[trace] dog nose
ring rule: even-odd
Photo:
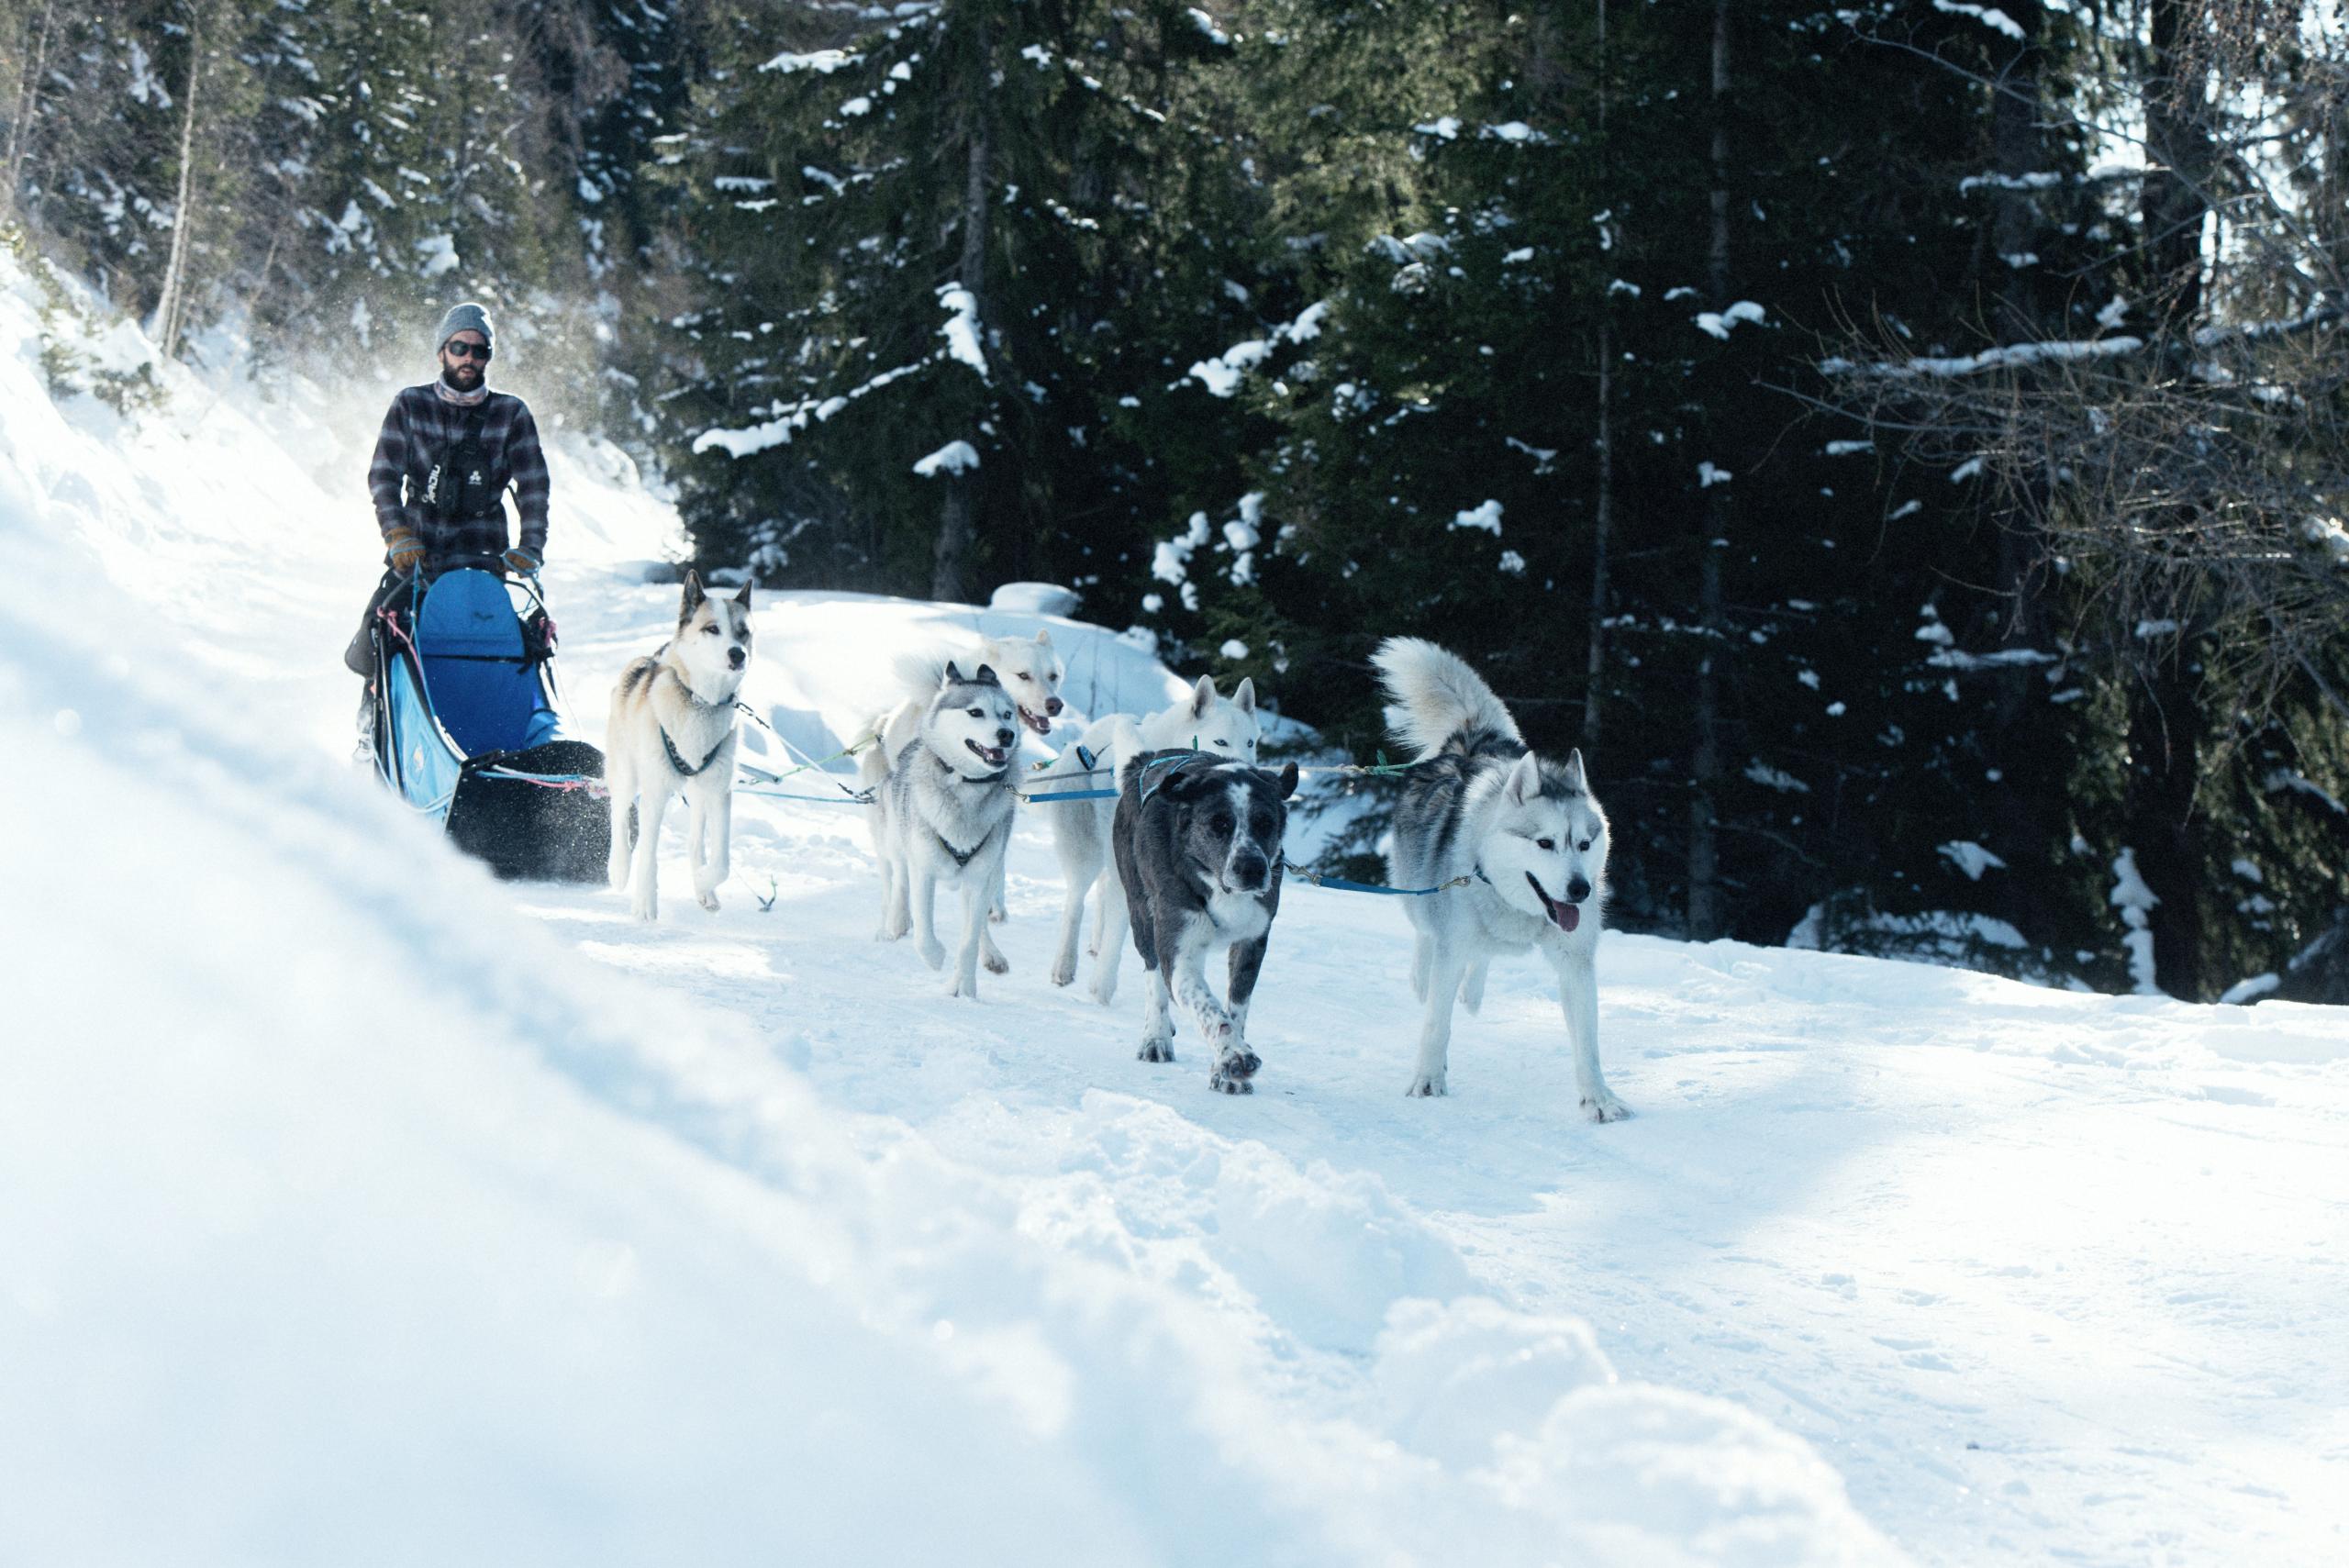
[[[1575,876],[1570,880],[1567,890],[1569,902],[1578,904],[1587,899],[1592,890],[1590,883],[1581,876]]]
[[[1248,854],[1235,858],[1232,866],[1234,879],[1242,890],[1253,890],[1264,886],[1269,872],[1269,862],[1261,854]]]
[[[1046,706],[1047,717],[1056,717],[1063,712],[1065,706],[1062,699],[1055,696],[1047,700]]]
[[[1018,737],[1013,729],[1007,728],[997,729],[997,740],[1000,745],[1008,746],[1013,743]]]
[[[739,670],[746,666],[747,655],[744,650],[739,647],[729,649],[729,659],[730,667]]]

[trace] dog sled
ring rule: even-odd
[[[427,585],[413,578],[387,589],[369,618],[366,636],[372,672],[372,739],[376,773],[419,814],[440,821],[453,843],[509,880],[601,881],[606,875],[611,823],[600,785],[605,759],[595,746],[565,735],[560,690],[553,670],[554,628],[536,584],[503,574],[503,562],[484,560],[485,570],[467,565],[445,572]]]

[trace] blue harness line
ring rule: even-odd
[[[1314,872],[1288,862],[1284,858],[1283,868],[1310,884],[1330,890],[1378,895],[1419,896],[1431,895],[1480,881],[1489,882],[1479,870],[1471,874],[1464,874],[1431,887],[1408,889],[1362,883]]]

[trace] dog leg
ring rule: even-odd
[[[1086,834],[1090,825],[1063,828],[1056,821],[1054,835],[1066,888],[1055,960],[1049,977],[1054,985],[1068,985],[1074,981],[1077,965],[1077,950],[1082,936],[1087,896],[1102,870],[1098,843]],[[1063,809],[1080,809],[1091,803],[1079,803]]]
[[[955,960],[954,973],[947,993],[952,996],[977,999],[978,991],[975,978],[983,947],[987,946],[989,889],[987,878],[965,875],[959,889],[963,905],[963,929]]]
[[[1206,945],[1203,941],[1184,944],[1173,953],[1161,947],[1159,970],[1170,973],[1174,997],[1194,1022],[1214,1057],[1209,1085],[1222,1093],[1240,1094],[1253,1092],[1249,1080],[1261,1063],[1247,1048],[1231,1017],[1208,986],[1204,973]]]
[[[1415,997],[1424,1002],[1428,995],[1428,983],[1434,945],[1431,938],[1423,932],[1415,932],[1411,983]]]
[[[1460,996],[1463,1006],[1473,1015],[1479,1013],[1484,996],[1489,964],[1489,960],[1480,960],[1469,967],[1463,981]]]
[[[1081,939],[1087,885],[1071,877],[1066,889],[1055,957],[1050,974],[1052,984],[1066,987],[1075,979],[1078,944]]]
[[[1581,1109],[1599,1124],[1622,1119],[1632,1114],[1607,1086],[1602,1076],[1598,1044],[1598,1005],[1594,951],[1568,951],[1557,959],[1561,1000],[1574,1056]]]
[[[1116,993],[1121,959],[1130,920],[1122,886],[1111,878],[1105,882],[1102,901],[1103,929],[1092,989],[1095,999],[1105,1006],[1112,1003]]]
[[[612,822],[607,864],[607,881],[615,891],[625,891],[629,884],[630,861],[634,844],[631,829],[635,822],[636,787],[633,773],[617,752],[607,762],[607,783]]]
[[[632,888],[631,912],[636,918],[650,922],[658,918],[657,877],[657,857],[662,822],[671,795],[667,780],[658,774],[648,780],[639,804],[639,825],[630,877]]]
[[[689,788],[686,793],[689,808],[688,829],[689,859],[696,898],[703,908],[713,913],[719,908],[715,891],[718,879],[714,873],[717,858],[717,813],[707,791]]]
[[[1170,1000],[1164,973],[1153,965],[1145,975],[1145,1017],[1138,1059],[1150,1062],[1172,1062],[1174,1059]]]
[[[1230,1020],[1230,1040],[1219,1050],[1210,1085],[1227,1093],[1252,1093],[1252,1077],[1262,1062],[1246,1041],[1246,1025],[1250,1004],[1269,941],[1264,937],[1231,945],[1228,959],[1228,986],[1225,1012]]]
[[[707,886],[698,890],[703,906],[713,913],[719,907],[716,891],[730,876],[731,780],[712,787],[713,798],[707,818],[709,843]]]
[[[1005,873],[999,867],[994,878],[988,918],[991,923],[1001,923],[1008,920],[1008,908]],[[1005,973],[1007,969],[995,969],[995,973]],[[993,944],[990,940],[989,950],[993,951]],[[996,967],[991,962],[990,968]]]
[[[918,949],[926,964],[935,971],[942,968],[945,958],[944,949],[936,935],[933,924],[933,908],[936,874],[924,867],[909,866],[903,872],[911,879],[910,896],[912,928]]]
[[[1088,956],[1097,957],[1105,948],[1105,935],[1110,923],[1107,900],[1114,891],[1110,885],[1115,874],[1114,868],[1105,865],[1097,879],[1101,893],[1101,901],[1097,904],[1092,933],[1086,951]]]
[[[1431,984],[1426,995],[1426,1009],[1414,1073],[1406,1095],[1416,1097],[1442,1095],[1447,1093],[1446,1076],[1449,1040],[1453,1012],[1466,966],[1431,940]]]

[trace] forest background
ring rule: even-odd
[[[139,317],[166,353],[250,361],[258,397],[298,374],[372,396],[430,374],[429,327],[448,302],[483,299],[501,324],[493,382],[529,396],[543,422],[610,435],[673,484],[701,564],[763,582],[982,602],[1002,582],[1052,580],[1184,670],[1253,679],[1284,710],[1364,761],[1385,743],[1365,656],[1385,635],[1431,636],[1486,670],[1539,748],[1581,747],[1616,825],[1611,920],[1634,929],[1931,958],[2097,989],[2349,1001],[2349,32],[2335,5],[2174,0],[2034,4],[1394,0],[961,0],[891,6],[725,0],[0,0],[0,193],[8,243]],[[61,320],[51,381],[133,408],[152,373],[82,351]],[[350,516],[319,528],[371,525],[356,473]]]

